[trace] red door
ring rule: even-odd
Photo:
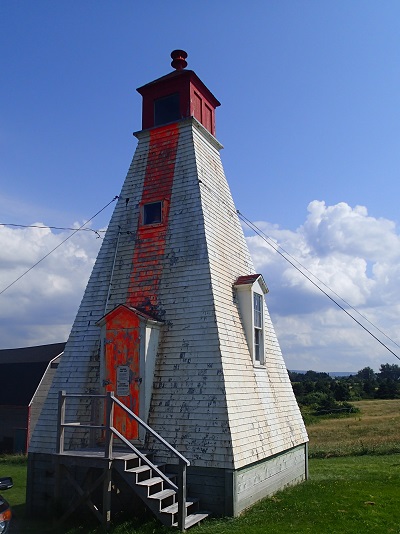
[[[141,380],[140,375],[140,367],[139,350],[140,346],[139,325],[139,318],[130,310],[121,306],[106,316],[105,351],[105,385],[106,391],[114,391],[116,397],[134,413],[139,416],[139,393]],[[138,439],[138,424],[127,415],[122,408],[115,406],[114,411],[114,427],[129,440]]]

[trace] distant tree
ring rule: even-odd
[[[332,401],[334,402],[333,396],[322,392],[316,391],[303,396],[303,405],[309,406],[316,410],[319,406],[328,404]]]
[[[382,380],[387,379],[391,380],[398,381],[400,380],[400,367],[396,364],[391,364],[385,363],[387,364],[381,364],[380,369],[380,371],[378,375],[378,379]]]
[[[376,378],[375,373],[371,367],[366,367],[358,371],[358,372],[356,376],[360,379],[366,381],[372,381],[376,380]]]
[[[358,411],[356,408],[346,401],[352,398],[352,382],[349,377],[333,378],[328,375],[330,374],[311,371],[304,373],[289,372],[290,377],[294,393],[298,402],[301,407],[308,407],[313,411],[314,415],[325,415],[336,414],[337,416]],[[355,382],[358,386],[360,382]]]
[[[378,388],[375,393],[375,397],[381,399],[390,399],[397,398],[400,393],[399,386],[396,380],[394,380],[389,378],[385,378],[380,380]]]
[[[301,403],[301,400],[305,394],[304,382],[292,382],[292,388],[297,400]]]
[[[363,397],[366,398],[374,398],[377,386],[376,380],[370,381],[372,380],[367,380],[363,382],[362,387]]]
[[[314,390],[320,392],[327,393],[325,394],[330,394],[331,392],[331,383],[335,382],[334,381],[330,376],[328,381],[327,379],[326,381],[325,377],[320,377],[315,383]]]
[[[328,381],[332,380],[328,373],[320,372],[309,370],[304,374],[304,378],[305,380],[318,381]]]
[[[349,385],[343,380],[337,380],[333,381],[331,386],[331,390],[336,401],[346,401],[351,399],[351,395]]]
[[[293,371],[288,371],[288,374],[290,379],[292,383],[297,382],[302,382],[303,380],[304,373],[300,373]]]
[[[305,394],[311,393],[315,391],[315,383],[309,379],[303,382],[304,391],[304,395]]]

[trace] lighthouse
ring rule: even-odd
[[[46,510],[53,494],[56,476],[50,475],[59,444],[57,400],[61,390],[74,397],[66,413],[70,421],[81,417],[87,423],[95,421],[101,444],[105,408],[94,409],[93,400],[84,400],[84,395],[112,395],[121,403],[115,408],[113,428],[138,450],[151,450],[158,464],[165,464],[173,471],[178,462],[169,449],[160,447],[157,435],[187,460],[186,491],[201,503],[201,508],[213,514],[235,516],[256,501],[285,487],[303,481],[307,476],[307,434],[291,385],[267,306],[267,281],[254,268],[223,169],[220,154],[222,146],[216,137],[216,110],[220,103],[193,70],[187,69],[187,54],[181,49],[172,52],[172,72],[139,88],[142,99],[142,129],[135,133],[138,144],[49,393],[30,443],[28,473],[28,509]],[[94,447],[90,432],[84,433],[83,427],[71,431],[66,438],[71,450]],[[124,407],[139,418],[127,417]]]

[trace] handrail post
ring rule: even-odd
[[[113,434],[110,427],[113,427],[114,403],[113,401],[114,393],[109,391],[106,395],[106,423],[105,446],[105,458],[112,459],[113,439]]]
[[[178,483],[178,527],[181,532],[185,532],[186,514],[186,474],[187,466],[185,462],[181,459],[179,460]]]
[[[62,454],[64,451],[64,443],[65,427],[63,426],[65,423],[65,411],[66,395],[66,391],[63,390],[58,392],[58,409],[57,428],[56,454]]]

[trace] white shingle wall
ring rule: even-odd
[[[233,284],[238,276],[255,272],[222,168],[217,142],[210,142],[210,135],[194,120],[182,122],[175,173],[166,250],[166,262],[163,270],[160,300],[168,324],[159,353],[150,418],[150,424],[192,461],[192,465],[211,467],[237,468],[307,441],[307,437],[266,307],[265,306],[267,367],[257,370],[253,367],[233,293]],[[276,374],[279,385],[269,385]]]
[[[225,460],[232,466],[231,448],[224,446],[223,439],[229,440],[226,405],[212,292],[203,217],[200,198],[200,187],[192,137],[192,120],[181,123],[180,133],[169,217],[169,227],[166,244],[166,258],[161,279],[159,303],[165,314],[166,326],[159,351],[154,380],[154,389],[149,422],[162,436],[174,445],[196,465],[222,465]]]
[[[214,291],[215,306],[220,343],[235,467],[238,468],[307,441],[307,436],[302,418],[294,396],[280,349],[265,303],[264,307],[266,364],[264,369],[253,367],[236,303],[232,297],[232,285],[238,276],[253,273],[254,271],[242,231],[223,171],[218,151],[209,144],[199,132],[194,138],[199,172],[203,185],[201,190],[205,216],[205,226],[210,262],[211,278]]]

